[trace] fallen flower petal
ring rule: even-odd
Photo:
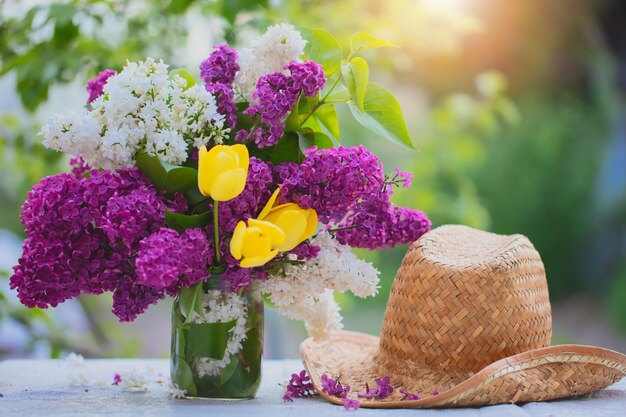
[[[401,398],[401,401],[410,400],[419,400],[421,399],[421,395],[419,394],[413,394],[409,392],[404,388],[400,388],[399,391],[400,392],[405,395]]]
[[[112,385],[118,385],[122,382],[122,378],[120,374],[119,373],[115,373]]]
[[[287,383],[285,392],[282,398],[285,402],[289,401],[289,402],[293,401],[293,398],[297,398],[311,396],[315,394],[315,391],[313,385],[310,380],[310,377],[307,375],[306,370],[302,370],[297,375],[296,373],[292,374],[291,378]]]
[[[354,410],[358,410],[360,406],[360,402],[358,400],[354,399],[346,398],[342,398],[342,403],[344,404],[344,408],[347,410],[353,409]]]
[[[344,386],[339,382],[339,378],[335,380],[329,377],[324,373],[321,378],[324,391],[330,395],[342,398],[346,397],[350,390],[350,386],[348,385]]]
[[[391,385],[389,376],[385,376],[385,377],[375,380],[376,388],[372,390],[370,390],[369,386],[366,382],[366,392],[363,394],[358,394],[358,398],[365,398],[369,399],[373,398],[378,399],[382,399],[386,398],[393,393],[394,389]]]

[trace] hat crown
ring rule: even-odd
[[[414,363],[447,372],[471,374],[502,358],[549,345],[551,338],[551,312],[544,267],[539,255],[530,241],[523,235],[502,236],[462,226],[442,226],[426,234],[411,245],[394,280],[386,310],[380,342],[381,359],[389,359],[394,363]]]

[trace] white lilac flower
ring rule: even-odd
[[[187,88],[187,81],[177,75],[170,78],[167,65],[149,58],[142,62],[129,62],[120,73],[109,77],[103,88],[103,94],[91,102],[91,111],[51,116],[41,129],[44,146],[74,155],[82,154],[88,166],[112,169],[132,166],[137,152],[144,151],[153,156],[157,155],[167,163],[178,165],[186,160],[189,146],[199,147],[213,140],[219,144],[227,131],[224,127],[224,116],[218,112],[214,96],[198,85]]]
[[[244,48],[239,51],[238,63],[240,68],[235,80],[235,89],[244,101],[251,101],[257,82],[262,76],[273,72],[282,71],[284,66],[293,61],[299,61],[304,52],[306,42],[298,31],[291,25],[283,23],[269,27],[265,33],[253,41],[249,48]]]
[[[65,359],[65,361],[66,365],[70,368],[76,368],[83,367],[85,366],[85,362],[84,357],[80,354],[76,354],[75,352],[71,352]]]
[[[185,390],[178,389],[176,385],[175,385],[170,382],[169,389],[169,393],[172,398],[178,399],[182,399],[186,397],[187,391]]]
[[[207,375],[212,376],[219,375],[220,371],[226,367],[231,361],[231,356],[237,354],[242,348],[242,344],[245,340],[247,336],[246,331],[247,306],[243,298],[235,293],[225,293],[219,290],[211,290],[203,295],[203,305],[205,314],[205,318],[200,317],[196,312],[193,321],[195,323],[226,323],[231,321],[235,321],[234,327],[229,330],[230,335],[226,345],[224,356],[221,360],[210,358],[200,358],[196,359],[194,366],[201,378]]]
[[[298,265],[285,265],[284,273],[273,275],[267,280],[259,283],[261,291],[267,294],[271,302],[275,304],[280,313],[292,319],[303,320],[310,335],[317,339],[325,337],[329,332],[341,329],[342,325],[338,306],[333,299],[333,291],[344,292],[349,290],[361,298],[375,295],[378,289],[379,273],[371,264],[356,257],[349,246],[340,244],[327,232],[321,232],[310,243],[321,247],[317,257]]]
[[[146,392],[148,389],[148,383],[146,375],[137,369],[134,369],[129,372],[121,373],[122,381],[124,390],[134,392]]]

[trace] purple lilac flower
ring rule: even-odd
[[[330,395],[342,398],[346,397],[350,390],[350,386],[348,385],[343,386],[339,381],[339,379],[336,380],[331,378],[326,374],[323,374],[321,377],[322,387],[324,391]]]
[[[103,89],[108,79],[109,78],[117,74],[116,70],[106,69],[101,71],[97,76],[89,80],[87,84],[86,89],[89,94],[89,97],[86,104],[89,104],[103,94]]]
[[[358,400],[354,399],[346,398],[342,398],[342,403],[344,404],[344,408],[349,411],[350,409],[357,410],[358,410],[360,406],[360,402]]]
[[[308,260],[313,259],[317,256],[320,251],[320,247],[315,245],[306,243],[302,243],[294,248],[290,253],[296,255],[299,260]]]
[[[299,97],[301,91],[291,88],[289,77],[280,72],[274,72],[261,77],[257,83],[256,91],[253,94],[253,98],[259,103],[249,106],[244,112],[244,114],[259,117],[261,126],[248,132],[244,131],[239,131],[236,140],[249,135],[259,148],[275,145],[284,133],[284,125],[283,120],[292,109]]]
[[[366,382],[366,392],[363,394],[358,394],[358,398],[365,398],[369,399],[373,398],[378,399],[382,399],[386,398],[393,393],[394,389],[391,385],[389,376],[385,376],[385,377],[375,380],[376,388],[372,390],[370,390],[369,386]]]
[[[201,229],[189,229],[181,234],[174,230],[165,227],[141,241],[135,265],[135,269],[138,283],[158,289],[164,289],[171,295],[175,295],[181,286],[190,287],[207,278],[207,267],[213,260],[213,248],[211,248],[206,236]]]
[[[69,163],[71,167],[71,172],[74,177],[78,179],[82,179],[86,173],[90,172],[92,168],[86,164],[82,155],[71,156]]]
[[[280,184],[282,200],[294,201],[304,208],[315,208],[321,222],[326,224],[341,221],[349,210],[361,199],[366,196],[377,192],[383,188],[385,179],[382,165],[377,157],[363,145],[355,147],[343,147],[324,149],[311,148],[306,151],[304,160],[298,169],[297,165],[283,164],[277,167],[277,176],[285,180]]]
[[[164,296],[156,290],[142,287],[136,280],[132,261],[136,255],[133,249],[148,232],[164,225],[163,203],[158,200],[157,191],[141,171],[134,168],[121,170],[115,172],[92,170],[87,178],[65,173],[45,178],[31,190],[22,210],[22,221],[25,226],[26,239],[23,244],[23,253],[10,280],[11,289],[17,289],[20,301],[28,307],[53,307],[66,300],[84,293],[97,294],[107,291],[114,291],[114,312],[123,320],[132,320],[150,304]],[[125,217],[125,210],[134,211],[142,202],[150,202],[161,209],[143,208],[140,217],[143,230],[136,229]],[[122,220],[118,234],[108,229],[118,220]]]
[[[293,373],[288,383],[283,397],[283,401],[293,401],[293,398],[307,397],[315,394],[314,388],[309,376],[307,375],[306,370],[302,370],[299,374]]]
[[[205,83],[205,89],[214,95],[217,103],[217,109],[219,113],[225,115],[227,124],[230,129],[235,129],[237,121],[237,107],[234,101],[234,93],[232,88],[229,84],[219,83]]]
[[[237,266],[228,266],[222,274],[221,277],[224,288],[227,291],[238,292],[240,289],[245,288],[249,285],[252,278],[253,270],[250,268],[241,268]]]
[[[411,172],[405,171],[401,171],[397,166],[394,170],[395,174],[394,178],[394,182],[402,184],[402,188],[408,189],[411,187],[413,178],[413,174]]]
[[[410,174],[399,171],[390,183],[386,180],[382,165],[378,158],[363,146],[349,148],[345,147],[318,150],[315,146],[305,152],[305,158],[301,165],[290,163],[279,164],[274,169],[275,180],[281,187],[280,202],[294,201],[304,208],[314,207],[322,223],[335,225],[342,229],[335,233],[341,243],[355,247],[375,249],[413,242],[430,229],[431,223],[423,212],[392,205],[390,198],[393,192],[392,184],[405,183],[410,180]]]
[[[122,378],[120,374],[115,372],[112,385],[118,385],[122,382]]]
[[[284,133],[284,120],[293,108],[302,93],[308,96],[314,96],[322,89],[326,82],[325,75],[320,65],[312,61],[307,61],[303,63],[293,62],[283,68],[289,70],[291,74],[287,75],[281,72],[275,72],[262,76],[258,81],[252,98],[258,102],[245,109],[243,113],[258,118],[259,125],[249,131],[241,129],[235,136],[236,141],[241,142],[250,140],[255,142],[259,148],[275,145]]]
[[[244,191],[237,197],[229,201],[220,203],[218,207],[219,215],[219,224],[222,234],[227,233],[232,233],[240,220],[244,220],[256,217],[260,212],[268,200],[275,188],[273,186],[272,165],[255,157],[251,157],[248,172],[247,182]],[[210,230],[214,227],[211,223]]]
[[[400,387],[399,392],[403,394],[403,398],[402,396],[401,401],[410,400],[419,400],[421,399],[421,395],[417,394],[413,394],[409,392],[404,388],[401,388]]]
[[[207,84],[213,83],[232,84],[240,67],[237,62],[238,55],[236,50],[229,47],[228,45],[223,44],[215,46],[214,50],[209,57],[200,64],[200,74],[203,81]]]
[[[235,128],[237,120],[237,108],[234,102],[234,95],[232,85],[236,75],[240,68],[237,62],[237,51],[225,45],[217,45],[213,53],[205,60],[201,63],[200,68],[201,77],[204,82],[206,90],[213,94],[217,100],[218,112],[226,116],[227,124],[231,129]]]
[[[307,97],[314,97],[319,91],[323,89],[326,83],[326,77],[321,65],[314,61],[309,60],[301,63],[294,61],[284,67],[284,69],[289,70],[291,74],[290,81],[291,85],[294,90],[301,90]]]
[[[366,197],[354,207],[350,211],[344,220],[339,224],[340,228],[346,228],[335,233],[339,242],[353,247],[375,249],[387,247],[393,247],[399,244],[406,244],[416,240],[425,233],[430,230],[431,222],[423,212],[408,208],[393,206],[390,201],[390,191],[382,191],[370,195]]]
[[[134,321],[138,315],[143,313],[150,305],[154,304],[163,299],[165,295],[163,290],[156,289],[150,286],[142,285],[136,282],[134,275],[125,275],[119,282],[113,294],[113,312],[121,321],[126,322]]]
[[[127,195],[111,197],[106,204],[106,209],[101,221],[101,227],[107,236],[112,245],[118,240],[129,248],[133,248],[138,245],[140,240],[158,230],[161,226],[163,222],[156,220],[162,217],[165,210],[165,206],[153,189],[145,188],[140,188]]]

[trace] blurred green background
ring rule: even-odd
[[[372,51],[369,55],[371,78],[385,84],[401,101],[418,152],[412,153],[389,145],[347,121],[340,126],[346,145],[363,143],[380,155],[388,171],[397,166],[414,172],[413,187],[396,192],[395,203],[425,210],[435,225],[459,223],[500,233],[527,234],[542,255],[546,268],[553,307],[555,343],[592,343],[626,352],[626,20],[626,3],[619,0],[525,0],[513,1],[483,0],[283,0],[147,1],[78,0],[61,2],[5,0],[0,5],[0,356],[59,356],[71,350],[89,356],[167,356],[169,340],[169,305],[165,301],[131,324],[118,324],[110,312],[108,297],[84,297],[49,311],[24,309],[8,289],[8,272],[19,256],[23,231],[19,218],[20,207],[32,185],[44,176],[67,170],[67,157],[42,148],[37,137],[38,126],[48,114],[80,107],[86,101],[85,82],[103,68],[120,69],[127,59],[162,58],[173,66],[196,70],[215,43],[245,44],[272,23],[286,21],[295,25],[327,29],[345,43],[354,32],[363,31],[391,40],[402,48]],[[389,289],[406,247],[380,252],[359,252],[382,271],[381,294],[367,301],[339,295],[347,328],[378,334]],[[268,357],[295,357],[303,328],[269,311],[266,348]]]

